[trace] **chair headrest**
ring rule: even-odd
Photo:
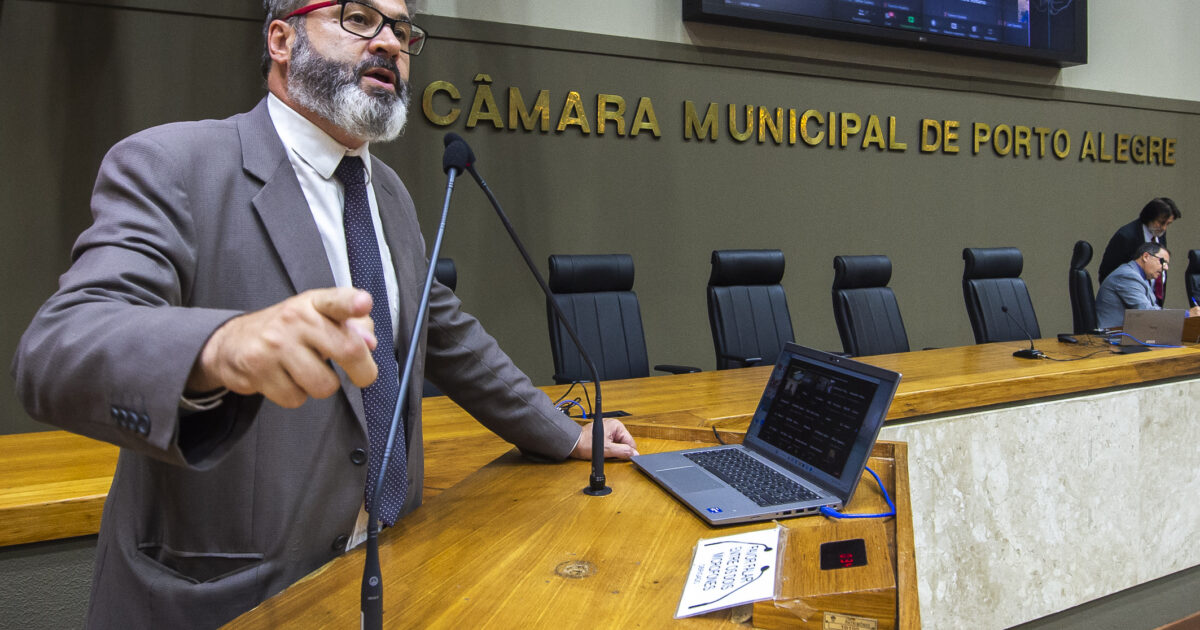
[[[887,287],[892,271],[892,266],[889,258],[884,255],[863,255],[861,256],[836,256],[833,261],[835,273],[833,285],[833,290],[878,287]]]
[[[761,285],[775,285],[781,282],[785,267],[784,255],[780,249],[767,249],[765,250],[713,250],[711,258],[711,272],[708,286]]]
[[[549,260],[549,283],[552,293],[586,293],[612,291],[632,291],[634,279],[634,268],[632,256],[628,254],[601,254],[597,255],[550,255]]]
[[[1188,252],[1189,264],[1185,273],[1196,274],[1200,273],[1200,249],[1193,249]]]
[[[1023,267],[1023,259],[1020,250],[1014,247],[1004,247],[1000,248],[965,248],[962,253],[965,262],[964,273],[964,280],[994,278],[1019,278]]]
[[[1088,241],[1080,240],[1075,243],[1070,264],[1071,270],[1082,269],[1088,265],[1093,255],[1093,249]]]

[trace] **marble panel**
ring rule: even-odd
[[[1200,381],[1194,380],[1019,405],[885,426],[880,438],[908,442],[918,579],[923,625],[933,628],[1003,628],[1047,615],[1199,563],[1200,506],[1187,499],[1200,496],[1200,475],[1196,467],[1200,428],[1186,412],[1200,392]]]

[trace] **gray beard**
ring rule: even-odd
[[[402,133],[406,123],[410,89],[406,81],[398,78],[396,93],[376,89],[369,94],[360,87],[360,72],[371,67],[385,66],[398,76],[396,67],[385,62],[367,60],[355,67],[339,64],[324,57],[314,50],[302,26],[296,30],[297,34],[288,71],[288,93],[296,104],[316,114],[351,135],[369,142],[385,142],[395,139]]]

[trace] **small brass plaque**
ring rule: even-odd
[[[853,616],[835,613],[825,612],[823,622],[823,630],[878,630],[878,621],[874,619]]]

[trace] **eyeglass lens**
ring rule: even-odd
[[[386,22],[390,22],[396,37],[406,48],[410,53],[419,53],[425,40],[424,31],[407,21],[401,20],[389,20],[379,11],[373,7],[353,1],[347,1],[342,8],[341,25],[346,30],[363,38],[373,38],[378,34]]]

